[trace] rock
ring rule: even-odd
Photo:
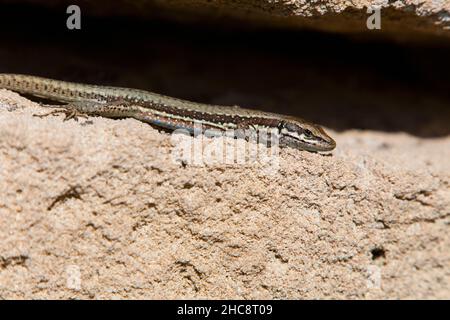
[[[367,31],[366,22],[371,13],[368,13],[368,8],[381,8],[381,13],[383,36],[387,36],[402,40],[406,38],[410,41],[420,39],[424,41],[431,35],[448,36],[450,27],[450,0],[399,0],[395,1],[387,0],[330,0],[324,1],[290,0],[242,0],[238,1],[218,0],[214,1],[206,0],[173,0],[169,1],[153,0],[138,1],[134,0],[120,0],[115,2],[96,0],[85,0],[81,6],[82,14],[105,16],[129,16],[149,18],[168,19],[185,22],[216,23],[237,27],[252,25],[258,27],[305,28],[315,30],[355,34]],[[72,4],[69,0],[56,1],[40,0],[34,0],[33,3],[41,6],[52,7],[59,10]],[[18,0],[14,3],[28,3],[30,0]]]
[[[174,161],[171,137],[135,120],[114,120],[99,118],[63,122],[61,117],[35,118],[32,114],[46,112],[43,108],[7,90],[0,90],[0,277],[0,298],[222,298],[268,299],[319,298],[450,298],[450,136],[426,140],[406,134],[351,130],[340,133],[331,131],[339,146],[330,156],[289,149],[280,149],[274,163],[216,164],[196,165]],[[196,142],[207,145],[215,140],[204,139]]]

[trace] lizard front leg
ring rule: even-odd
[[[42,106],[56,109],[47,113],[39,115],[33,115],[42,118],[50,115],[65,114],[65,121],[72,119],[77,121],[79,117],[88,118],[88,116],[100,116],[110,118],[116,118],[129,117],[132,109],[128,102],[120,100],[109,102],[85,101],[76,101],[68,103],[64,105],[42,105]]]

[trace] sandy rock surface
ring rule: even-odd
[[[208,163],[204,165],[174,161],[172,137],[135,120],[114,120],[99,118],[62,121],[62,117],[36,118],[33,114],[48,111],[36,104],[7,90],[0,90],[0,298],[385,298],[450,298],[450,137],[428,139],[402,134],[361,131],[331,132],[339,146],[330,156],[281,148],[276,167],[264,163],[236,164]]]

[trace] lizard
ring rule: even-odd
[[[198,103],[175,98],[137,89],[76,83],[50,79],[28,75],[0,73],[0,88],[11,90],[16,92],[62,103],[64,105],[44,105],[59,109],[49,113],[66,112],[66,119],[74,118],[78,114],[104,117],[109,118],[133,118],[159,128],[167,130],[185,129],[191,134],[197,134],[199,125],[201,133],[209,129],[217,130],[221,132],[229,130],[276,130],[280,147],[287,147],[314,152],[331,151],[336,147],[336,143],[325,131],[321,126],[296,117],[231,106],[222,106]]]

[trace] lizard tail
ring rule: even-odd
[[[88,93],[93,86],[55,80],[34,76],[15,74],[0,73],[0,89],[7,89],[21,93],[54,100],[68,102],[75,101],[78,93],[79,98],[79,90]]]

